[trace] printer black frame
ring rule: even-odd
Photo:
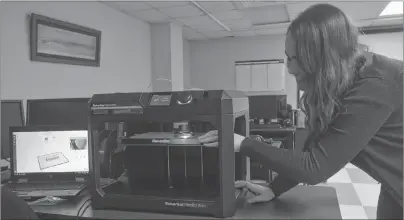
[[[96,115],[92,113],[92,106],[98,105],[91,100],[89,107],[89,120],[88,133],[89,131],[90,163],[92,204],[94,209],[109,209],[128,210],[146,212],[159,212],[177,214],[206,215],[222,218],[234,216],[236,209],[236,203],[234,180],[249,180],[249,158],[240,155],[234,152],[234,129],[237,118],[244,117],[245,125],[245,136],[249,136],[249,120],[248,99],[243,93],[235,91],[212,91],[215,93],[225,94],[228,98],[215,98],[220,99],[220,103],[217,107],[213,107],[215,114],[200,114],[196,115],[188,113],[174,114],[169,112],[170,117],[168,119],[167,114],[152,114],[144,113],[137,115]],[[210,123],[218,129],[219,133],[219,167],[220,189],[220,196],[213,201],[187,201],[200,208],[186,208],[178,206],[170,206],[166,203],[174,203],[178,204],[179,199],[162,198],[156,198],[140,196],[110,194],[106,194],[101,188],[99,163],[100,158],[97,149],[93,149],[97,146],[97,129],[100,124],[113,121],[117,122],[130,121],[146,121],[163,123],[188,120],[198,120]],[[236,177],[235,173],[236,167],[236,157],[241,157],[242,166],[238,167],[240,176]],[[157,92],[155,93],[143,93],[140,97],[148,100],[152,94],[161,94]],[[232,99],[230,94],[235,94],[236,98]],[[139,100],[140,105],[145,100]],[[201,112],[207,112],[207,110],[202,109]],[[171,111],[168,107],[165,111]],[[171,92],[174,93],[182,93],[180,92]]]

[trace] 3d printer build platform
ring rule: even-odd
[[[175,133],[173,132],[147,132],[149,133],[138,134],[128,138],[121,139],[121,143],[125,145],[161,145],[161,144],[169,146],[202,146],[198,139],[199,136],[203,135],[203,133],[197,134],[190,132]]]

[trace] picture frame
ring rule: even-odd
[[[46,62],[63,64],[87,66],[98,67],[100,66],[101,33],[101,31],[78,25],[41,15],[32,13],[30,19],[30,55],[31,61]]]

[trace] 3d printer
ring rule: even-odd
[[[234,132],[248,137],[249,133],[248,99],[242,92],[232,91],[189,91],[169,92],[97,94],[93,96],[89,103],[89,138],[91,153],[90,157],[92,176],[92,189],[93,209],[113,209],[198,215],[208,215],[216,217],[229,217],[234,215],[236,208],[236,190],[234,186],[234,180],[249,180],[249,159],[234,152]],[[100,144],[101,125],[109,122],[117,122],[124,124],[125,130],[121,137],[115,135],[117,143],[112,144],[121,150],[113,149],[107,152],[120,152],[123,168],[120,175],[116,175],[116,182],[105,187],[101,187],[100,178],[103,157],[99,152]],[[219,130],[219,146],[214,148],[201,145],[196,137],[210,130]]]

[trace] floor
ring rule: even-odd
[[[376,209],[378,201],[378,197],[380,192],[380,184],[371,177],[358,168],[351,164],[348,164],[345,168],[332,177],[325,183],[319,185],[325,185],[333,187],[336,189],[341,212],[343,219],[376,219]]]

